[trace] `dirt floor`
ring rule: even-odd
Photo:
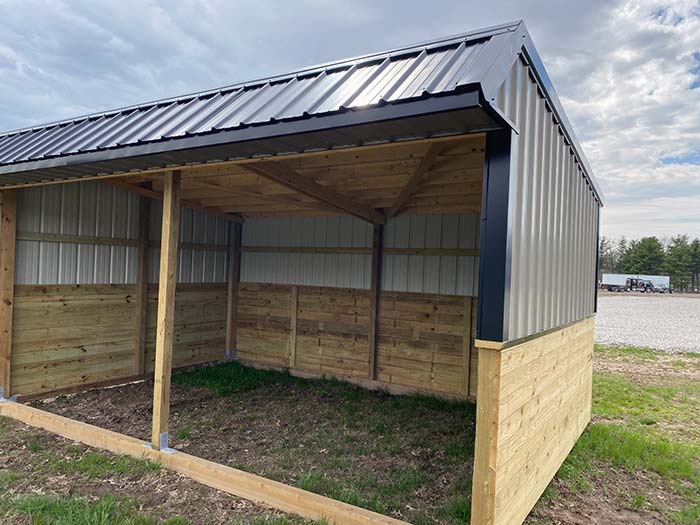
[[[473,405],[419,397],[396,397],[380,392],[369,392],[334,381],[310,381],[230,364],[176,376],[172,392],[171,445],[183,451],[419,524],[469,524],[475,412]],[[669,355],[644,349],[603,349],[596,351],[594,389],[594,421],[531,514],[527,524],[700,524],[700,503],[694,495],[700,490],[700,466],[691,443],[700,435],[700,394],[696,391],[700,372],[700,358],[688,355]],[[8,516],[3,523],[27,523],[28,510],[1,502],[5,499],[44,493],[61,499],[86,497],[90,503],[112,494],[129,502],[127,511],[140,517],[123,523],[167,523],[172,525],[210,523],[287,525],[304,522],[216,491],[145,463],[100,452],[0,418],[0,482],[9,487],[0,500],[0,516]],[[152,384],[140,383],[35,402],[39,408],[148,440],[150,430]],[[32,523],[65,523],[51,520]]]

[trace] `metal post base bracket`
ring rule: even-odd
[[[17,402],[18,396],[16,395],[10,396],[6,398],[5,395],[4,387],[0,387],[0,403],[5,402]]]
[[[169,447],[169,434],[166,432],[159,435],[159,451],[168,454],[173,454],[177,452],[175,449]],[[152,443],[146,443],[146,447],[153,449]]]

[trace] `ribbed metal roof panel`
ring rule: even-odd
[[[493,36],[513,29],[513,24],[485,32],[471,34],[385,53],[312,68],[287,75],[195,94],[78,118],[0,135],[0,165],[12,164],[191,136],[291,119],[301,118],[449,93],[478,80],[470,77],[470,69]]]

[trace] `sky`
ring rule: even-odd
[[[0,130],[8,130],[282,73],[307,65],[363,54],[515,20],[524,19],[605,196],[601,234],[612,237],[668,236],[681,234],[700,238],[700,1],[563,1],[379,0],[198,0],[161,2],[144,0],[98,1],[0,0]]]

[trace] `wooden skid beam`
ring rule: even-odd
[[[436,143],[430,145],[426,153],[423,157],[420,163],[405,185],[389,210],[385,212],[387,218],[395,216],[403,207],[407,203],[411,196],[416,190],[421,179],[430,169],[439,155],[446,147],[450,143]]]
[[[238,295],[240,279],[241,253],[242,224],[231,224],[229,255],[227,301],[227,317],[225,357],[227,360],[234,359],[237,342]]]
[[[2,201],[0,215],[0,398],[5,397],[9,398],[11,394],[10,388],[13,311],[14,299],[14,278],[15,256],[16,222],[16,193],[12,190],[6,190],[1,193]]]
[[[250,171],[331,206],[341,212],[355,216],[376,224],[382,224],[386,221],[384,215],[373,209],[357,202],[341,194],[330,188],[317,183],[312,179],[299,174],[292,169],[278,162],[269,161],[246,164],[242,165]]]
[[[405,522],[258,476],[180,452],[170,454],[149,448],[143,441],[91,425],[73,420],[21,404],[5,402],[0,404],[0,415],[12,418],[25,424],[52,432],[66,438],[115,453],[152,461],[210,487],[278,509],[284,512],[293,513],[309,519],[318,520],[325,519],[335,525],[410,525]]]
[[[180,215],[180,172],[175,171],[165,175],[160,261],[158,307],[156,330],[153,410],[152,439],[152,447],[158,450],[162,447],[167,447],[168,426],[174,326],[175,299],[177,276],[177,263]]]

